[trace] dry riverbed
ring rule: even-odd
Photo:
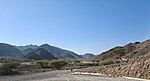
[[[65,70],[59,70],[57,71],[52,71],[40,73],[31,74],[27,75],[22,75],[6,76],[0,76],[0,81],[140,81],[138,80],[132,80],[119,77],[120,78],[115,78],[105,77],[99,76],[83,75],[73,75],[71,71]]]

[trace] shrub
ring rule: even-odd
[[[0,74],[3,75],[7,75],[16,73],[17,72],[13,70],[16,69],[20,64],[20,62],[5,62],[7,63],[3,63],[0,67],[0,72],[1,70]]]
[[[41,62],[36,62],[37,67],[40,68],[51,68],[50,62],[46,61],[39,61]]]
[[[8,58],[0,58],[0,63],[13,62],[22,62],[18,59]]]
[[[65,66],[69,64],[65,61],[52,61],[51,63],[51,67],[54,69],[60,70]]]
[[[119,48],[115,50],[114,49],[113,54],[116,55],[123,63],[122,57],[122,55],[123,57],[125,53],[125,49],[123,48]]]
[[[0,66],[0,70],[9,70],[17,68],[18,65],[19,67],[20,63],[21,62],[7,62],[5,63],[4,63]]]
[[[108,61],[109,60],[101,62],[102,65],[110,65],[114,63],[114,62],[110,60]]]

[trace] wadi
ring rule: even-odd
[[[0,0],[0,81],[150,81],[150,0]]]
[[[57,80],[62,81],[61,78],[63,77],[64,81],[81,81],[87,79],[87,81],[92,81],[91,77],[95,79],[95,81],[100,81],[100,79],[105,79],[101,81],[109,81],[109,79],[119,81],[136,81],[136,79],[131,80],[126,77],[129,77],[143,79],[150,79],[150,48],[150,40],[146,40],[147,41],[126,44],[125,46],[117,46],[109,50],[98,55],[94,55],[88,53],[84,55],[80,55],[70,51],[66,50],[53,46],[47,45],[49,44],[44,44],[40,46],[34,45],[21,46],[17,46],[1,43],[0,44],[0,53],[1,57],[0,62],[1,62],[0,67],[0,80],[3,81],[53,81]]]

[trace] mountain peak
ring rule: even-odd
[[[95,55],[91,53],[87,53],[82,55],[81,54],[82,58],[87,59],[94,57]]]
[[[52,46],[46,43],[39,46]]]
[[[30,60],[45,60],[43,59],[49,60],[58,59],[55,57],[50,53],[46,50],[41,48],[39,48],[37,49],[36,50],[32,52],[27,54],[26,56],[25,54],[25,58],[29,59]]]
[[[44,44],[38,47],[45,49],[56,57],[58,58],[62,58],[60,59],[65,58],[81,58],[80,55],[77,54],[71,51],[66,50],[53,46],[51,46],[47,44]]]

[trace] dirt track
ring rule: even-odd
[[[41,73],[31,74],[27,75],[23,75],[7,76],[0,76],[0,81],[139,81],[137,80],[132,80],[121,78],[113,78],[105,77],[97,76],[81,75],[72,75],[70,71],[67,71],[64,70],[60,71],[52,71]]]

